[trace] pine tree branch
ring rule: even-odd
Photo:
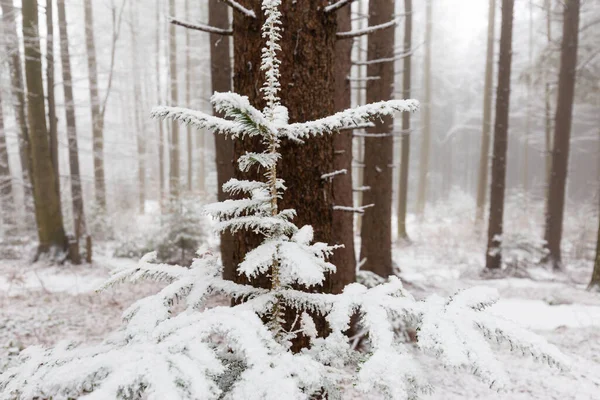
[[[380,24],[367,27],[368,28],[354,30],[345,32],[337,32],[336,36],[338,40],[349,39],[361,36],[366,35],[385,29],[396,26],[397,24],[397,19],[393,19],[393,20]]]
[[[223,29],[200,23],[192,23],[176,19],[173,17],[169,17],[169,22],[175,25],[183,27],[189,29],[201,31],[213,34],[217,34],[225,36],[230,36],[233,34],[233,30],[229,29]]]

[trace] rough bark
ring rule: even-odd
[[[343,211],[334,211],[332,225],[332,244],[343,244],[344,248],[336,250],[330,261],[338,268],[331,278],[332,282],[332,291],[339,294],[346,285],[356,281],[356,259],[354,241],[354,213]],[[353,207],[352,172],[352,148],[353,140],[352,131],[343,131],[333,137],[334,156],[334,170],[347,170],[346,174],[339,175],[333,179],[333,202],[337,205]],[[351,71],[351,62],[352,40],[337,40],[335,47],[335,96],[334,103],[335,111],[341,111],[351,107],[351,91],[349,78]],[[337,17],[338,31],[351,31],[351,7],[347,6],[337,11]]]
[[[27,87],[28,118],[30,151],[31,178],[33,185],[33,190],[35,210],[39,242],[38,255],[45,253],[62,253],[66,248],[67,243],[63,225],[60,200],[56,192],[56,176],[54,172],[46,122],[40,43],[38,29],[38,6],[36,0],[23,0],[23,37],[25,52],[25,72]]]
[[[588,290],[600,291],[600,217],[599,215],[598,228],[596,254],[591,280],[588,287]]]
[[[281,7],[283,29],[279,56],[281,61],[281,92],[282,104],[288,107],[290,123],[316,119],[329,115],[334,111],[334,58],[337,23],[335,13],[324,13],[322,0],[307,0],[300,2],[284,1]],[[298,226],[313,225],[316,241],[331,243],[333,239],[332,232],[333,195],[331,181],[320,178],[323,174],[334,171],[333,136],[327,135],[300,144],[283,141],[280,150],[285,161],[278,166],[280,177],[286,181],[287,190],[280,204],[281,209],[294,208],[298,213],[294,221]],[[234,12],[234,87],[236,92],[248,96],[251,103],[260,108],[264,106],[259,83],[265,78],[259,68],[261,51],[264,42],[261,36],[261,28],[264,18],[260,6],[261,0],[244,0],[242,5],[255,11],[257,18],[249,18]],[[260,243],[260,238],[248,233],[235,235],[234,266],[242,261],[246,253]],[[243,140],[234,143],[235,156],[239,156],[249,150],[262,148],[257,140]],[[262,179],[262,173],[243,174],[236,170],[236,178]],[[270,278],[262,276],[251,283],[261,286],[271,286]],[[315,315],[318,330],[324,334],[326,321],[321,317]],[[323,286],[315,290],[331,292],[333,284],[331,279],[327,279]],[[305,339],[294,342],[293,349],[298,350],[309,343]],[[289,309],[286,315],[287,327],[294,320],[295,312]],[[236,277],[236,280],[243,281],[243,277]]]
[[[62,69],[62,76],[64,91],[66,124],[67,128],[67,135],[69,150],[69,160],[72,201],[75,236],[78,240],[86,234],[86,226],[79,160],[78,142],[76,126],[76,116],[73,92],[67,25],[65,0],[57,0],[60,41]]]
[[[496,104],[491,178],[490,201],[487,248],[486,255],[486,269],[500,269],[502,262],[502,256],[499,247],[503,230],[504,199],[506,175],[506,161],[508,138],[508,124],[512,54],[512,35],[514,0],[502,0],[502,14],[497,92],[496,93]]]
[[[495,18],[496,0],[489,0],[488,22],[487,43],[485,74],[483,110],[483,118],[482,135],[480,152],[478,181],[476,206],[477,204],[476,217],[476,221],[481,222],[483,218],[486,201],[486,196],[488,188],[489,155],[490,149],[490,134],[492,123],[493,64],[495,40]]]
[[[215,34],[210,34],[211,82],[212,92],[224,92],[231,91],[232,69],[230,54],[230,38]],[[234,176],[233,150],[233,142],[222,135],[214,133],[218,192],[217,197],[219,201],[225,201],[228,196],[222,191],[222,185]],[[223,275],[224,279],[234,280],[237,275],[236,270],[237,266],[233,260],[234,246],[233,237],[229,232],[221,233],[220,242],[221,257],[224,268]],[[209,1],[208,6],[208,24],[217,28],[228,29],[230,25],[228,14],[228,8],[223,2]],[[199,156],[204,157],[203,153]]]
[[[9,235],[12,233],[15,221],[14,216],[14,204],[12,182],[12,176],[9,162],[8,147],[4,123],[4,115],[2,105],[1,91],[0,93],[0,211],[1,209],[0,219],[2,219],[4,226],[4,232]]]
[[[59,164],[58,141],[56,106],[54,90],[55,83],[54,60],[54,35],[53,12],[53,0],[46,0],[46,25],[47,29],[46,46],[46,59],[47,63],[46,72],[47,98],[48,120],[48,129],[53,166],[56,177],[56,190],[60,199],[60,173]]]
[[[11,85],[14,109],[18,131],[19,143],[19,153],[22,172],[22,179],[25,190],[26,204],[33,198],[30,177],[29,150],[28,138],[29,138],[26,109],[25,86],[23,75],[21,55],[18,41],[17,26],[15,18],[15,10],[12,0],[0,0],[0,5],[2,9],[4,30],[4,34],[10,40],[6,40],[6,49],[8,57],[8,64],[10,72]]]
[[[550,81],[549,83],[550,78],[548,73],[545,68],[544,72],[545,88],[545,157],[546,187],[546,196],[548,199],[548,192],[550,185],[551,176],[552,158],[552,111]],[[550,0],[545,0],[544,4],[546,11],[546,22],[547,44],[551,46],[552,40],[552,31],[551,4]],[[546,204],[546,210],[548,205]]]
[[[170,162],[169,175],[169,187],[171,200],[177,200],[180,195],[180,165],[179,122],[172,120],[171,127],[171,136],[169,146],[169,158]],[[177,43],[176,28],[174,24],[169,24],[169,65],[170,87],[170,104],[175,107],[178,102],[177,58]],[[169,15],[176,16],[175,4],[175,0],[169,0]]]
[[[431,53],[432,31],[432,0],[426,0],[426,17],[425,38],[424,73],[424,82],[423,83],[424,91],[422,103],[422,121],[423,127],[420,154],[420,162],[419,181],[417,197],[417,213],[422,216],[425,209],[426,199],[427,183],[429,168],[430,142],[431,140]]]
[[[159,104],[162,100],[161,78],[160,57],[161,53],[160,48],[160,39],[162,30],[160,22],[161,8],[161,0],[156,0],[156,25],[157,29],[156,38],[156,66],[155,64],[156,80],[157,101]],[[165,174],[164,161],[164,122],[159,120],[158,123],[158,146],[159,168],[159,203],[161,212],[163,208]]]
[[[84,16],[89,85],[93,140],[93,151],[94,181],[96,202],[96,206],[101,210],[106,210],[106,204],[105,171],[104,168],[104,146],[103,135],[104,119],[99,96],[98,85],[98,77],[94,33],[94,27],[93,8],[91,0],[84,0]]]
[[[362,269],[374,272],[381,276],[386,277],[393,274],[391,247],[392,194],[393,180],[393,117],[385,117],[376,121],[374,127],[367,129],[367,134],[389,134],[383,137],[365,137],[364,170],[364,185],[370,188],[363,196],[365,206],[374,203],[374,207],[366,209],[363,219],[361,230],[361,244],[360,259],[365,260]],[[367,67],[367,76],[381,78],[370,82],[367,86],[367,104],[392,98],[394,79],[394,62],[372,64]],[[369,36],[367,58],[370,60],[393,57],[394,53],[394,29],[373,31]],[[381,24],[390,20],[394,14],[394,0],[369,0],[369,26]]]
[[[552,264],[553,269],[557,270],[562,268],[561,251],[561,246],[566,185],[569,155],[573,105],[577,62],[579,20],[580,0],[568,0],[564,3],[563,22],[563,33],[562,37],[558,93],[554,130],[554,142],[552,154],[552,160],[551,177],[548,195],[546,218],[545,238],[549,253],[547,261]]]
[[[398,201],[398,215],[397,232],[399,240],[407,240],[408,236],[406,228],[407,201],[410,152],[410,113],[402,113],[402,129],[400,142],[401,146],[401,154],[399,178]],[[405,10],[404,39],[404,46],[403,53],[410,54],[412,43],[412,0],[404,0]],[[410,98],[411,94],[411,65],[412,57],[409,55],[403,59],[403,90],[402,94],[404,99]]]

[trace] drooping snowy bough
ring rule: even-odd
[[[222,119],[182,108],[160,107],[152,111],[155,117],[173,119],[235,137],[256,135],[264,141],[265,152],[246,154],[238,160],[240,169],[258,168],[265,171],[265,182],[230,180],[222,189],[233,194],[245,194],[246,198],[207,205],[206,212],[218,220],[218,230],[248,230],[264,235],[262,244],[247,254],[237,271],[249,277],[270,273],[272,289],[260,289],[223,280],[217,257],[201,252],[190,268],[155,263],[155,253],[144,256],[136,267],[115,272],[103,289],[119,283],[149,279],[167,283],[159,293],[139,300],[124,312],[124,326],[98,345],[84,347],[62,342],[50,350],[34,346],[23,351],[18,364],[0,375],[0,399],[212,399],[307,399],[318,396],[334,399],[343,397],[343,388],[353,386],[371,396],[377,392],[390,399],[411,399],[431,390],[410,350],[397,333],[398,324],[416,329],[419,349],[434,354],[445,366],[467,368],[493,388],[501,388],[508,380],[489,343],[507,343],[511,349],[562,369],[569,364],[563,355],[540,337],[485,312],[497,299],[497,291],[483,288],[468,289],[448,298],[433,296],[424,301],[416,301],[395,277],[369,288],[358,283],[348,285],[341,295],[302,292],[291,287],[299,285],[308,288],[319,285],[335,267],[326,260],[336,247],[313,242],[313,228],[293,225],[294,210],[279,210],[278,201],[285,193],[285,183],[277,178],[278,147],[282,138],[300,141],[365,123],[384,115],[415,111],[419,104],[413,100],[395,100],[357,107],[314,122],[288,124],[287,111],[279,102],[279,62],[276,57],[280,32],[279,0],[263,0],[263,10],[267,16],[263,32],[266,39],[262,65],[266,78],[263,90],[267,105],[263,112],[251,106],[247,98],[233,93],[214,93],[212,103],[226,116]],[[360,315],[360,325],[367,338],[367,353],[355,350],[346,334],[354,315]],[[206,300],[216,292],[242,301],[237,306],[206,308]],[[291,340],[300,333],[310,339],[310,346],[297,353],[290,352]],[[323,316],[331,332],[325,337],[318,337],[315,322],[309,313]],[[285,309],[297,310],[297,318],[291,328],[285,329],[282,323]]]

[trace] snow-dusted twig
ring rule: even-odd
[[[233,9],[240,12],[248,17],[255,18],[256,18],[256,15],[254,11],[246,8],[244,7],[236,1],[234,0],[219,0],[221,1],[232,8]]]
[[[337,39],[349,39],[365,35],[368,35],[374,32],[396,26],[397,24],[397,18],[392,20],[381,24],[370,26],[366,28],[348,31],[346,32],[338,32],[336,35]]]
[[[341,206],[335,205],[333,206],[333,210],[339,211],[343,211],[361,214],[365,214],[365,209],[370,208],[375,206],[375,204],[369,204],[367,205],[355,207]]]
[[[211,26],[206,24],[200,23],[193,23],[177,19],[173,17],[169,17],[169,21],[173,24],[179,26],[189,29],[202,31],[204,32],[222,35],[229,36],[233,34],[233,30],[229,29],[224,29]]]
[[[338,0],[338,1],[330,5],[325,7],[324,10],[327,13],[335,11],[343,7],[343,6],[347,5],[356,0]]]
[[[363,192],[371,190],[371,187],[369,186],[361,186],[359,187],[351,189],[355,192]]]
[[[381,78],[380,76],[376,76],[358,77],[352,77],[348,76],[347,79],[349,81],[354,82],[369,81],[380,80]]]
[[[339,170],[328,173],[322,175],[321,178],[322,179],[326,180],[327,179],[331,179],[338,175],[347,174],[347,170],[346,169],[342,169],[340,170]]]

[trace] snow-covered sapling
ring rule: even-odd
[[[377,392],[391,399],[410,399],[430,390],[406,344],[397,337],[395,327],[399,319],[418,331],[418,348],[436,355],[447,366],[468,368],[495,389],[508,381],[488,342],[507,342],[510,348],[564,369],[568,363],[559,351],[539,337],[484,312],[498,298],[495,290],[480,288],[465,290],[447,299],[436,296],[417,302],[394,276],[370,289],[358,283],[349,284],[340,295],[303,292],[292,287],[317,287],[335,267],[326,260],[336,247],[314,242],[311,226],[298,227],[293,223],[294,209],[279,209],[278,200],[285,194],[285,183],[276,177],[281,139],[301,141],[352,127],[385,115],[415,111],[419,104],[413,100],[394,100],[353,108],[319,120],[290,124],[279,96],[279,78],[280,0],[263,0],[262,9],[267,18],[262,31],[266,39],[261,66],[266,78],[263,90],[266,106],[262,111],[252,107],[247,98],[234,93],[214,93],[212,103],[225,119],[183,108],[159,107],[152,112],[155,117],[172,119],[234,137],[257,136],[264,142],[265,152],[244,154],[238,161],[239,169],[259,168],[265,172],[265,181],[231,180],[222,187],[228,193],[248,195],[241,199],[225,201],[206,206],[206,212],[218,220],[218,230],[247,230],[264,235],[262,243],[247,254],[237,271],[249,277],[270,273],[271,289],[262,289],[223,280],[217,257],[202,251],[190,268],[155,263],[155,254],[144,255],[137,267],[117,271],[104,286],[109,287],[117,283],[151,279],[168,283],[159,293],[137,301],[124,312],[124,326],[98,345],[81,347],[64,342],[50,349],[34,347],[23,350],[19,364],[0,375],[0,399],[65,398],[106,399],[307,399],[318,396],[334,399],[343,397],[344,388],[353,387],[372,396]],[[354,315],[360,315],[360,325],[367,334],[368,353],[357,352],[346,335]],[[208,296],[217,292],[241,301],[233,307],[205,307]],[[300,334],[310,338],[310,345],[297,353],[291,352],[291,339]],[[328,323],[329,335],[319,338],[312,315],[320,315]],[[296,310],[297,319],[290,329],[282,325],[283,310]],[[176,312],[173,306],[179,302],[184,310]]]

